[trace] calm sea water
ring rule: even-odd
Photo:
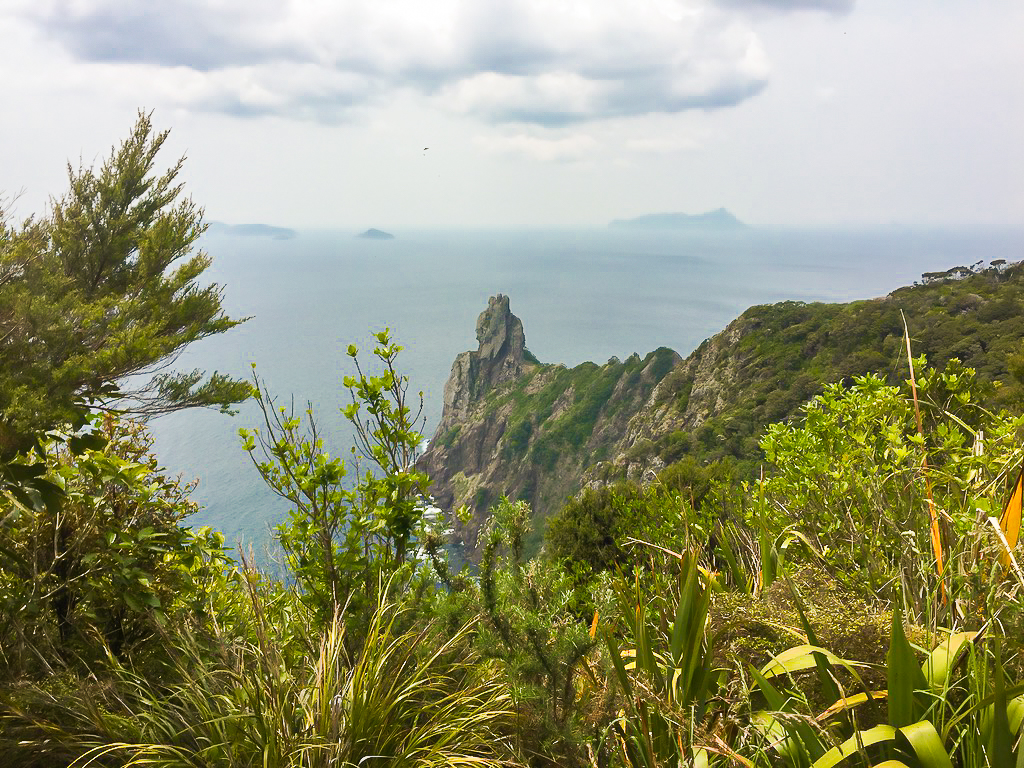
[[[475,347],[475,320],[493,293],[508,294],[513,312],[523,320],[528,347],[541,361],[572,365],[669,346],[684,356],[750,305],[786,300],[841,301],[878,296],[918,279],[922,272],[999,259],[1024,260],[1024,234],[950,233],[751,232],[721,235],[604,231],[558,232],[411,232],[390,241],[362,241],[349,232],[308,232],[290,241],[207,235],[202,246],[215,258],[208,276],[225,287],[225,306],[231,316],[252,318],[229,333],[192,345],[176,365],[249,377],[252,364],[282,402],[312,402],[333,453],[347,455],[352,438],[337,408],[347,402],[341,378],[353,371],[343,349],[351,342],[368,351],[372,332],[388,326],[405,349],[399,361],[414,391],[424,391],[428,437],[440,417],[442,389],[456,354]],[[233,418],[209,410],[174,414],[152,422],[158,458],[169,471],[200,482],[194,496],[203,507],[190,522],[222,529],[230,543],[245,542],[262,552],[271,526],[287,517],[288,505],[265,488],[237,438],[238,428],[258,426],[258,411],[246,403]]]

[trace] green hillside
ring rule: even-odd
[[[849,383],[854,376],[877,372],[887,383],[899,384],[908,377],[904,317],[910,333],[913,353],[941,370],[952,358],[975,370],[989,407],[1019,405],[1022,395],[1020,375],[1024,370],[1024,266],[1000,263],[984,268],[955,268],[881,298],[841,304],[786,302],[752,307],[683,360],[667,348],[622,362],[586,363],[571,369],[551,364],[531,366],[516,377],[485,388],[481,397],[464,396],[458,417],[448,412],[421,465],[432,478],[431,491],[444,509],[466,507],[474,514],[456,530],[465,545],[477,552],[481,527],[492,503],[503,495],[530,503],[536,530],[585,484],[638,478],[684,459],[701,464],[728,458],[738,463],[738,474],[753,477],[764,457],[759,442],[767,425],[794,418],[803,404],[830,383]]]

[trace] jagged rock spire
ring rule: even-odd
[[[476,327],[478,350],[463,352],[455,359],[450,377],[444,388],[442,416],[436,434],[442,435],[467,416],[471,405],[497,386],[520,376],[524,371],[525,337],[521,320],[510,312],[509,297],[499,294],[489,299],[488,306],[479,316]]]

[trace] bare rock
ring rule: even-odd
[[[442,416],[435,434],[435,441],[467,417],[473,405],[489,392],[503,384],[519,377],[530,364],[525,361],[525,336],[521,320],[510,312],[509,297],[499,294],[489,299],[488,307],[479,316],[476,327],[478,350],[461,353],[455,360],[449,379],[444,388]]]

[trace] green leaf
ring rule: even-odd
[[[853,755],[860,755],[861,749],[889,742],[895,742],[897,729],[888,725],[879,725],[872,728],[858,732],[839,745],[831,749],[813,763],[812,768],[833,768]]]
[[[921,768],[953,768],[953,764],[934,725],[928,721],[922,721],[899,728],[899,735],[908,742]],[[997,761],[993,765],[1001,765],[1005,764]]]
[[[912,647],[906,637],[902,619],[901,605],[897,599],[892,616],[890,647],[887,656],[887,671],[889,696],[888,705],[889,725],[895,727],[910,725],[918,720],[914,692],[927,689],[928,685]]]
[[[767,713],[762,712],[755,715],[755,725],[759,720],[763,725],[767,725],[774,736],[766,733],[779,753],[787,758],[792,766],[806,766],[824,753],[825,747],[819,735],[806,720],[800,717],[790,720],[779,720]],[[777,689],[756,668],[751,667],[750,672],[755,682],[751,689],[757,688],[761,691],[769,708],[776,712],[792,712],[792,700],[784,695]],[[787,734],[785,739],[779,739],[779,728]]]
[[[992,722],[992,733],[989,744],[992,765],[1009,766],[1013,763],[1012,746],[1013,742],[1008,713],[1008,704],[1005,681],[1005,674],[1001,657],[1001,644],[997,636],[993,641],[994,667],[993,671],[994,685],[994,710]]]
[[[12,547],[8,546],[3,542],[0,542],[0,556],[7,558],[8,562],[13,562],[22,572],[27,574],[31,572],[31,567],[26,559]],[[6,567],[2,570],[8,570]]]
[[[870,691],[866,690],[863,692],[839,698],[823,712],[816,717],[817,721],[823,721],[831,717],[840,712],[846,711],[854,707],[867,702],[887,698],[888,694],[888,690],[876,690]]]
[[[977,636],[978,632],[960,632],[952,633],[932,651],[922,665],[922,672],[928,684],[933,692],[940,693],[945,690],[954,667],[972,642]]]
[[[133,593],[129,591],[125,591],[123,594],[123,598],[128,607],[137,612],[141,612],[144,610],[144,606]]]
[[[826,701],[838,701],[841,697],[841,693],[835,680],[832,667],[826,655],[815,651],[813,655],[819,684],[823,696]],[[788,571],[784,570],[783,574],[794,600],[800,621],[808,638],[808,644],[812,646],[821,646],[812,626],[806,615],[803,600]]]
[[[96,431],[74,436],[69,440],[69,448],[73,454],[81,454],[87,451],[101,451],[108,443],[108,439]]]
[[[807,644],[790,648],[773,657],[764,666],[761,670],[761,674],[766,678],[771,678],[778,675],[791,674],[813,668],[817,666],[819,656],[831,664],[837,664],[851,670],[855,667],[869,667],[865,663],[842,659],[826,649]]]

